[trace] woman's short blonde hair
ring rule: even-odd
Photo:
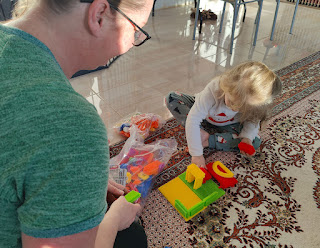
[[[30,9],[35,3],[39,3],[41,1],[45,4],[52,13],[56,14],[60,14],[65,13],[71,10],[75,5],[80,3],[80,0],[18,0],[14,7],[13,14],[12,13],[13,18],[17,18],[21,16],[26,13],[26,11]],[[123,6],[123,8],[128,8],[137,10],[143,8],[145,4],[145,0],[128,0],[124,1],[118,0],[108,0],[109,4],[110,4],[116,7]]]
[[[249,61],[236,66],[223,74],[220,78],[221,98],[226,92],[235,100],[232,107],[238,110],[241,115],[240,122],[249,121],[256,122],[265,120],[267,117],[269,112],[272,108],[275,96],[281,93],[281,82],[278,76],[263,63],[254,61]]]

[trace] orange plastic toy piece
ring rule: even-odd
[[[253,146],[249,144],[242,142],[241,141],[238,145],[238,147],[240,150],[241,151],[242,151],[250,155],[253,155],[255,152],[255,150]]]
[[[139,185],[143,182],[141,180],[137,179],[138,180],[134,180],[133,183],[135,185]]]
[[[132,175],[132,178],[137,178],[138,174],[142,171],[142,166],[130,166],[130,169],[129,169]]]
[[[160,161],[156,160],[148,164],[144,167],[143,172],[144,173],[147,175],[154,175],[158,174],[160,165],[163,164]]]

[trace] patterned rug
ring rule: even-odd
[[[157,139],[175,137],[178,143],[178,150],[172,157],[164,170],[158,177],[154,188],[144,208],[141,218],[148,237],[149,247],[162,248],[166,246],[175,248],[186,247],[215,247],[242,248],[246,247],[277,248],[298,248],[303,247],[320,248],[319,226],[320,220],[320,74],[320,51],[276,72],[285,84],[282,96],[278,98],[271,117],[268,123],[261,133],[263,142],[256,156],[249,160],[236,153],[228,152],[219,152],[208,149],[204,152],[207,162],[219,160],[233,171],[239,182],[235,187],[226,190],[226,194],[201,213],[186,223],[171,205],[162,195],[157,188],[183,172],[190,163],[190,156],[187,150],[184,128],[178,125],[174,119],[169,120],[162,129],[151,136],[146,142],[151,142]],[[110,152],[112,157],[119,153],[124,142],[111,146]]]

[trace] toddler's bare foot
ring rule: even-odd
[[[203,147],[208,147],[209,145],[209,138],[210,134],[202,129],[200,129],[200,132],[202,144]]]

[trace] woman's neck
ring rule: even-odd
[[[42,42],[48,47],[55,57],[57,61],[60,65],[65,75],[70,79],[74,73],[78,71],[81,66],[79,62],[84,60],[81,57],[81,53],[76,52],[80,50],[77,47],[78,42],[71,42],[78,38],[76,36],[80,33],[75,30],[70,31],[67,27],[72,27],[72,23],[70,23],[69,17],[65,15],[61,15],[59,20],[57,20],[50,22],[50,17],[45,17],[43,12],[40,6],[36,6],[30,10],[22,16],[5,24],[5,25],[17,28],[21,30],[26,32],[35,37]]]

